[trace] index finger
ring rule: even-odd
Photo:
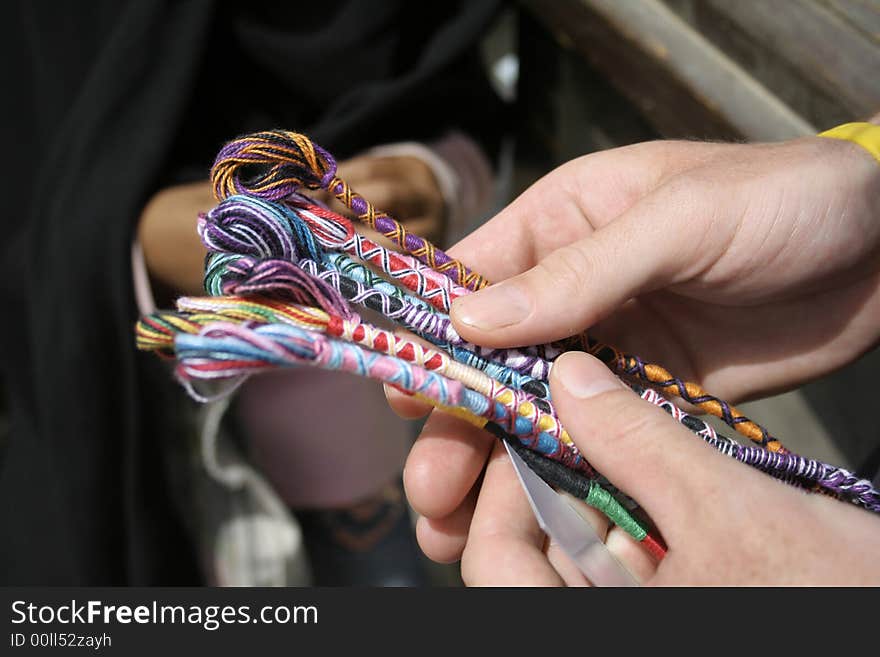
[[[688,142],[648,142],[590,154],[568,162],[541,178],[498,214],[449,250],[449,254],[493,282],[504,280],[532,268],[544,257],[610,223],[671,177],[704,161],[719,149],[719,144]]]
[[[543,552],[545,536],[540,529],[510,461],[502,445],[497,443],[487,466],[462,558],[462,579],[471,586],[561,586],[565,583]]]

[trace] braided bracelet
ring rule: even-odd
[[[722,419],[725,423],[772,451],[787,451],[762,427],[745,416],[734,407],[711,395],[695,384],[683,382],[658,365],[644,363],[639,357],[626,354],[583,336],[576,336],[575,340],[563,345],[546,345],[542,353],[530,354],[528,349],[487,349],[470,344],[466,347],[486,358],[498,359],[511,368],[540,380],[547,380],[552,359],[572,348],[580,348],[610,364],[622,374],[639,378],[683,399]],[[331,211],[304,200],[294,200],[294,204],[302,208],[301,216],[326,248],[345,250],[350,255],[379,266],[382,271],[400,282],[408,289],[429,301],[438,309],[448,314],[452,300],[470,292],[445,277],[429,276],[435,272],[412,260],[390,251],[356,233],[350,221]],[[444,317],[443,324],[437,329],[450,344],[460,344],[464,342],[453,328],[449,319]]]
[[[538,454],[528,436],[512,436],[509,427],[504,427],[505,418],[484,408],[479,397],[458,386],[446,384],[439,377],[417,367],[409,367],[398,359],[365,351],[344,342],[320,338],[311,332],[294,327],[262,324],[253,328],[222,322],[209,322],[196,333],[181,332],[175,335],[172,344],[178,358],[178,374],[186,384],[193,379],[236,379],[246,372],[254,372],[274,366],[288,366],[292,364],[309,364],[327,369],[347,371],[377,379],[409,392],[447,412],[451,411],[531,454]],[[545,477],[575,494],[580,494],[585,502],[603,512],[609,519],[647,547],[657,558],[662,558],[665,550],[597,480],[595,472],[580,459],[580,474],[571,469],[573,462],[556,453],[539,457],[558,464],[557,470],[543,468]],[[179,317],[170,322],[167,313],[142,319],[138,328],[140,346],[167,350],[171,347],[165,339],[156,339],[155,334],[169,335],[161,325],[192,328],[192,323]],[[204,313],[198,316],[209,318],[210,314]]]
[[[493,350],[474,345],[461,338],[448,317],[433,314],[432,309],[448,312],[450,298],[457,296],[465,289],[440,284],[426,274],[427,269],[420,263],[394,253],[355,233],[352,224],[331,212],[311,204],[307,210],[300,205],[288,206],[236,195],[225,199],[200,220],[199,230],[205,244],[211,250],[296,261],[296,252],[308,253],[317,261],[334,268],[367,286],[405,300],[413,307],[407,325],[418,326],[423,337],[461,347],[484,358],[499,361],[504,365],[538,380],[546,381],[551,364],[542,358],[515,349]],[[355,261],[351,254],[365,262],[369,261],[378,266],[396,282],[414,294],[408,295],[399,287],[376,275],[363,264]],[[322,247],[340,249],[348,253],[324,252]]]
[[[167,352],[171,349],[175,332],[199,333],[207,323],[232,320],[250,324],[286,322],[306,329],[320,331],[402,359],[447,376],[505,406],[509,418],[526,418],[531,425],[520,424],[519,430],[508,428],[509,432],[539,440],[527,443],[531,449],[552,458],[569,453],[577,458],[561,461],[578,468],[577,450],[555,416],[542,413],[529,398],[500,385],[483,373],[450,360],[446,354],[424,347],[390,332],[363,322],[356,315],[347,320],[318,308],[236,297],[212,297],[208,298],[181,298],[177,307],[197,319],[187,321],[185,315],[161,313],[144,319],[138,329],[139,347]],[[678,421],[691,429],[718,451],[795,485],[813,484],[839,497],[851,500],[875,511],[880,511],[880,498],[870,483],[843,469],[794,455],[785,455],[756,448],[745,448],[718,434],[701,420],[687,414],[653,390],[635,387],[635,391],[645,400],[664,409]],[[585,462],[585,471],[593,472]]]
[[[259,200],[236,196],[223,201],[200,222],[200,229],[207,246],[214,250],[234,249],[259,255],[295,258],[299,249],[321,258],[325,264],[352,276],[367,288],[373,288],[373,293],[357,285],[353,299],[379,311],[447,350],[455,348],[454,357],[489,373],[504,383],[530,392],[541,398],[547,398],[550,390],[546,385],[518,378],[509,371],[500,368],[490,360],[493,354],[478,353],[475,346],[463,342],[454,331],[448,318],[425,306],[423,302],[392,285],[345,255],[324,253],[298,215],[291,208]],[[336,245],[350,237],[354,227],[339,219],[321,224],[325,245]],[[214,294],[220,294],[215,276],[222,270],[208,263],[206,288]],[[298,264],[314,274],[319,273],[312,261],[302,260]],[[714,398],[703,398],[687,395],[697,403],[708,406]],[[717,400],[722,407],[722,417],[731,415],[730,407]],[[734,426],[749,419],[735,415],[730,420]],[[342,289],[343,278],[330,277],[331,283]],[[587,350],[601,356],[603,352],[590,343]],[[514,366],[530,365],[535,361],[514,361]],[[507,351],[504,366],[510,366],[511,352]],[[386,297],[386,293],[401,300],[399,304]],[[259,291],[252,286],[238,293]],[[515,353],[512,358],[520,359],[523,354]],[[333,232],[337,238],[325,237]],[[549,362],[541,361],[546,366],[549,370]]]
[[[237,231],[247,239],[233,240],[234,247],[260,253],[275,253],[279,251],[288,257],[295,256],[297,246],[317,255],[322,255],[317,246],[310,238],[308,231],[300,225],[298,217],[287,208],[264,202],[254,204],[248,199],[233,197],[227,207],[223,201],[207,218],[204,235],[208,236],[208,228],[224,221],[224,229],[233,232]],[[389,314],[386,303],[380,308],[393,319],[402,319],[404,324],[429,338],[437,336],[437,315],[432,309],[403,308],[400,316]],[[322,254],[325,260],[350,273],[359,272],[359,277],[368,284],[379,285],[401,298],[417,303],[415,298],[409,297],[384,281],[378,281],[366,268],[351,261],[347,256]],[[803,470],[808,467],[800,456],[784,461],[789,471]],[[760,452],[747,452],[739,450],[740,460],[759,463],[763,458]],[[228,234],[223,231],[212,234],[210,244],[216,248],[218,236],[224,238],[223,248],[228,248]],[[346,234],[351,231],[337,220],[334,224],[323,224],[323,230],[339,230],[340,225]],[[249,217],[252,221],[240,224],[242,210],[250,210]],[[244,292],[264,291],[269,288],[249,286],[240,290]],[[255,235],[260,237],[260,243],[256,245],[252,243]],[[695,401],[706,404],[709,400],[696,398],[692,395]],[[270,211],[272,216],[266,217],[259,213]],[[491,363],[483,361],[476,363],[485,367]],[[746,418],[734,417],[733,422],[741,421]],[[281,248],[269,246],[274,243],[282,244]],[[274,236],[274,241],[266,238],[266,234]],[[332,245],[331,241],[325,239],[325,245]],[[279,226],[278,222],[283,219],[285,225]],[[591,349],[595,354],[595,345],[590,345]],[[871,494],[861,486],[864,494]],[[441,345],[449,347],[444,341],[440,341]],[[681,415],[674,414],[678,420]]]
[[[569,467],[582,465],[581,469],[595,478],[595,472],[578,457],[567,458],[559,443],[516,417],[486,399],[427,375],[427,371],[420,376],[421,368],[409,368],[399,359],[381,359],[379,354],[364,351],[343,342],[323,341],[307,330],[295,331],[292,335],[283,327],[263,324],[255,329],[214,321],[223,313],[211,312],[210,302],[215,302],[215,311],[241,304],[238,314],[246,318],[254,316],[272,318],[278,310],[306,325],[316,325],[323,320],[315,309],[275,307],[234,299],[184,300],[182,304],[197,307],[200,313],[188,318],[144,318],[139,333],[151,334],[162,322],[191,333],[198,327],[198,335],[174,339],[179,361],[179,372],[190,378],[234,378],[244,372],[312,360],[319,366],[331,369],[340,369],[379,379],[426,399],[443,408],[458,407],[467,414],[482,418],[481,425],[491,422],[496,434],[502,426],[506,436],[514,433],[522,444]],[[743,448],[709,430],[704,432],[706,441],[728,455],[782,477],[788,476],[796,480],[813,481],[874,511],[880,511],[880,497],[867,481],[857,479],[850,473],[809,459],[777,454],[755,448]],[[621,521],[619,505],[592,480],[587,490],[579,489],[580,496],[640,540],[645,538],[643,531],[629,521]],[[643,391],[643,398],[659,404],[672,414],[685,414],[650,389]],[[168,342],[151,338],[138,344],[163,349],[168,349]],[[211,324],[199,328],[193,317],[200,317]],[[386,333],[385,340],[397,337]]]
[[[545,383],[519,373],[501,364],[492,362],[464,348],[446,343],[423,331],[424,323],[430,317],[395,296],[390,296],[341,274],[335,269],[326,268],[312,260],[303,258],[296,264],[281,260],[258,261],[248,256],[237,256],[229,254],[214,254],[209,256],[206,271],[206,287],[211,294],[230,294],[241,293],[250,288],[251,277],[257,277],[259,288],[283,298],[295,294],[295,282],[301,270],[325,282],[346,300],[379,313],[386,317],[431,340],[433,344],[448,351],[458,361],[481,370],[504,384],[534,395],[542,409],[549,411],[549,386]]]
[[[454,380],[397,357],[365,349],[360,345],[333,338],[292,324],[239,324],[228,322],[210,322],[196,333],[180,332],[174,336],[174,348],[178,363],[176,372],[181,380],[192,388],[192,382],[200,380],[224,380],[239,381],[249,374],[271,368],[307,364],[330,370],[339,370],[382,381],[411,394],[418,394],[444,407],[459,407],[477,416],[498,424],[529,447],[570,467],[594,474],[593,470],[578,453],[571,442],[567,443],[543,430],[545,424],[530,414],[520,414],[520,409],[494,400]],[[153,335],[162,329],[163,317],[148,317],[142,322]]]
[[[487,287],[488,281],[424,239],[410,233],[389,215],[376,209],[336,175],[336,164],[332,156],[303,135],[288,131],[276,130],[256,133],[230,141],[219,152],[211,171],[215,196],[219,200],[237,194],[246,194],[271,200],[281,200],[297,195],[300,188],[328,190],[362,221],[385,236],[421,262],[452,279],[456,284],[473,291]],[[699,406],[708,412],[718,416],[739,432],[770,450],[787,452],[783,445],[765,429],[742,415],[737,409],[706,393],[698,386],[674,378],[663,368],[650,364],[634,367],[632,373],[653,384],[665,384],[665,391],[672,394],[687,395],[684,399]],[[626,361],[615,356],[604,361],[619,369]],[[599,343],[593,343],[597,352],[621,353]]]
[[[542,410],[533,396],[505,386],[481,371],[453,360],[445,353],[421,345],[387,330],[372,325],[355,316],[349,319],[330,314],[318,308],[287,304],[265,299],[258,301],[252,298],[230,297],[185,298],[178,299],[178,309],[184,312],[200,313],[208,317],[221,317],[226,321],[276,323],[289,323],[306,329],[325,333],[329,336],[356,343],[373,350],[397,357],[431,371],[435,371],[459,382],[508,408],[511,415],[528,419],[537,429],[568,445],[575,454],[578,450],[569,435],[562,427],[554,413]],[[190,325],[185,332],[194,333]],[[167,348],[168,342],[161,346]]]
[[[480,275],[473,272],[425,239],[411,233],[387,214],[377,210],[361,196],[350,189],[346,182],[336,176],[336,163],[332,156],[303,135],[287,131],[264,131],[231,141],[221,149],[212,168],[212,178],[215,196],[219,200],[234,194],[246,194],[273,200],[285,199],[301,188],[328,190],[356,214],[358,218],[428,266],[448,276],[464,287],[473,290],[481,289],[488,284]]]

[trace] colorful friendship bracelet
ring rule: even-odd
[[[726,424],[759,445],[774,452],[788,453],[787,449],[762,426],[748,418],[734,406],[708,393],[700,385],[690,382],[686,382],[676,377],[659,365],[645,362],[639,357],[626,354],[617,349],[593,339],[586,333],[554,345],[560,353],[571,349],[582,350],[596,357],[612,369],[622,375],[636,378],[658,388],[663,392],[680,398],[708,413],[719,418]]]
[[[357,232],[352,222],[331,210],[303,199],[286,199],[285,204],[292,207],[308,225],[318,242],[326,249],[345,252],[355,258],[373,265],[408,289],[429,302],[440,311],[449,312],[451,300],[469,292],[447,277],[426,266],[413,257],[390,250]]]
[[[277,323],[288,323],[360,345],[376,351],[397,357],[429,370],[438,372],[506,406],[511,414],[528,419],[539,430],[568,445],[574,453],[579,452],[568,434],[563,428],[556,416],[541,409],[533,396],[506,386],[481,371],[453,360],[446,353],[423,346],[411,340],[365,322],[357,316],[347,319],[329,313],[319,308],[238,297],[221,297],[191,298],[185,297],[178,300],[178,309],[184,312],[201,313],[208,317],[223,317],[225,321]],[[185,328],[188,333],[194,332],[191,325]],[[170,336],[162,347],[168,347]]]
[[[424,264],[448,276],[464,287],[473,290],[483,289],[487,284],[484,279],[423,238],[411,233],[387,214],[377,210],[361,196],[350,189],[346,182],[336,176],[336,163],[332,156],[304,136],[293,132],[276,130],[260,132],[231,141],[222,148],[212,168],[212,180],[215,195],[218,201],[235,194],[245,194],[275,200],[287,198],[302,188],[328,190],[365,223],[385,236]]]
[[[442,378],[432,378],[418,367],[408,368],[400,360],[365,351],[344,342],[318,339],[307,330],[268,324],[249,327],[215,320],[216,314],[200,312],[189,317],[162,313],[141,319],[138,328],[139,347],[166,351],[175,349],[178,356],[178,373],[185,379],[236,379],[243,372],[259,371],[269,366],[287,366],[291,364],[309,364],[327,369],[342,370],[377,379],[410,393],[446,411],[451,411],[518,447],[558,465],[558,470],[543,469],[546,478],[574,494],[581,494],[584,501],[600,511],[637,540],[645,543],[646,548],[660,559],[665,550],[596,479],[595,472],[587,466],[580,472],[571,469],[574,464],[555,452],[545,453],[525,435],[512,436],[510,421],[498,412],[490,413],[475,395],[468,397],[466,389],[442,384]],[[193,317],[199,317],[210,323],[197,328]]]
[[[224,228],[231,230],[238,229],[246,235],[263,235],[267,233],[289,237],[292,230],[301,236],[297,242],[302,242],[307,232],[301,226],[296,230],[299,219],[289,208],[277,207],[265,202],[257,204],[258,208],[256,213],[251,212],[249,218],[253,220],[245,223],[243,230],[240,225],[241,219],[240,215],[243,208],[249,208],[251,204],[248,200],[237,197],[232,197],[219,205],[215,212],[209,213],[206,229],[212,227],[211,218],[221,217],[216,221],[226,221]],[[248,240],[237,242],[238,249],[249,245],[248,251],[253,252],[252,248],[257,248],[257,252],[272,254],[276,253],[277,249],[272,249],[266,245],[273,240],[261,239],[261,244],[256,247],[249,243],[253,240],[252,236]],[[335,231],[345,236],[354,228],[342,225],[338,221],[334,223],[320,225],[324,231]],[[410,321],[404,323],[417,330],[424,335],[427,326],[417,321],[413,322],[410,316]],[[285,244],[282,254],[290,257],[296,254],[292,241],[288,240]],[[268,210],[274,210],[273,216],[269,218],[259,215],[259,211]],[[299,245],[312,253],[317,253],[314,244]],[[351,263],[345,258],[349,268],[358,268],[366,272],[362,266],[355,263]],[[272,223],[284,218],[284,226],[280,227]],[[233,222],[229,222],[230,213],[226,211],[230,207],[234,208],[232,215]],[[326,246],[338,246],[338,242],[325,241]],[[228,248],[228,239],[224,239],[224,244],[222,248]],[[218,235],[226,237],[225,232],[215,233],[214,238]],[[212,241],[216,248],[216,238]],[[705,403],[707,400],[695,400]],[[373,282],[368,277],[366,282]],[[372,276],[365,272],[364,276]],[[432,315],[429,319],[437,319]],[[276,243],[283,240],[275,239]],[[382,281],[384,286],[388,282]],[[333,214],[328,213],[331,219]],[[312,224],[310,228],[316,227]]]
[[[293,204],[303,208],[301,215],[325,248],[345,250],[350,255],[379,266],[382,271],[401,282],[406,288],[427,300],[435,300],[431,305],[448,314],[452,300],[470,292],[446,277],[428,277],[425,272],[435,272],[359,235],[350,221],[332,211],[313,204],[306,200],[294,200]],[[738,409],[709,394],[698,385],[680,380],[658,365],[644,363],[639,357],[626,354],[593,340],[584,340],[584,336],[578,336],[577,343],[587,353],[603,356],[603,360],[625,375],[636,377],[660,388],[667,394],[673,394],[716,416],[754,441],[774,451],[787,452],[765,429],[742,414]],[[529,354],[527,350],[498,349],[490,350],[466,343],[467,348],[486,358],[500,360],[509,367],[539,380],[547,380],[552,360],[567,349],[545,344],[543,353]],[[452,344],[464,344],[446,316],[438,330],[444,333],[444,339]]]
[[[343,254],[324,253],[308,230],[318,228],[324,233],[323,246],[337,246],[350,235],[354,226],[327,210],[321,218],[312,214],[312,224],[304,226],[302,217],[292,208],[269,202],[234,196],[224,200],[200,222],[200,230],[208,248],[219,251],[236,249],[248,253],[269,256],[278,255],[289,259],[296,257],[297,247],[320,258],[327,265],[352,276],[366,287],[375,290],[371,295],[358,286],[356,300],[366,299],[375,302],[370,306],[444,349],[463,345],[450,340],[458,334],[450,332],[451,322],[421,301],[376,276],[367,268]],[[720,416],[744,433],[738,424],[745,423],[753,438],[762,429],[724,402],[706,394],[700,395],[700,389],[677,380],[664,379],[656,373],[650,378],[644,375],[647,370],[640,360],[629,357],[623,372],[639,374],[654,384],[659,380],[665,384],[664,390],[678,391],[681,396],[704,408],[720,408]],[[523,380],[519,381],[508,371],[499,371],[490,358],[498,352],[478,353],[471,344],[465,343],[465,348],[453,352],[456,358],[490,373],[512,387],[521,388],[527,385],[530,392],[546,399],[550,394],[545,380],[550,363],[544,360],[544,380],[534,377],[542,386]],[[582,345],[585,350],[606,360],[610,358],[623,359],[625,355],[591,341]],[[504,365],[520,371],[523,364],[529,369],[535,360],[518,360],[525,357],[520,353],[514,353],[512,364],[510,350],[506,350]],[[207,289],[215,295],[221,291],[212,279],[220,270],[209,263]],[[316,273],[317,267],[304,259],[298,265]],[[384,292],[402,300],[400,307],[385,297]],[[339,287],[343,279],[333,277],[331,283]],[[391,261],[386,252],[382,260]],[[327,234],[336,234],[333,240]]]
[[[410,323],[421,326],[420,332],[423,336],[461,347],[484,358],[499,361],[504,365],[538,380],[546,381],[551,364],[540,357],[515,349],[491,350],[465,341],[454,328],[448,316],[431,314],[428,304],[440,312],[448,312],[450,300],[468,290],[438,283],[435,278],[446,278],[434,273],[434,280],[426,274],[426,268],[418,262],[394,253],[355,233],[353,225],[331,211],[299,201],[291,206],[236,195],[223,200],[200,221],[199,229],[205,244],[211,250],[295,261],[295,243],[328,267],[333,267],[367,286],[406,300],[409,304],[423,309],[418,318],[410,317]],[[367,267],[367,263],[377,266],[398,285],[376,275]],[[323,252],[324,247],[344,252]],[[410,290],[414,295],[407,295],[400,287]]]
[[[297,196],[300,188],[329,190],[361,220],[390,239],[404,250],[428,266],[446,275],[462,287],[475,291],[487,286],[487,280],[420,237],[413,235],[386,213],[377,210],[362,197],[351,190],[347,183],[336,176],[336,163],[330,155],[306,137],[289,131],[275,130],[247,135],[231,141],[222,148],[213,165],[211,174],[215,195],[218,200],[237,194],[246,194],[275,201]],[[632,373],[655,385],[661,385],[671,394],[687,394],[694,399],[703,399],[697,405],[727,422],[736,430],[771,451],[787,451],[780,442],[762,427],[742,415],[737,409],[706,393],[700,387],[673,377],[664,369],[651,363],[633,367]],[[609,358],[605,363],[618,367],[627,363],[627,359]],[[597,352],[621,353],[597,342],[595,346]]]
[[[320,331],[402,359],[447,376],[505,406],[511,417],[524,417],[531,423],[531,430],[522,426],[515,432],[523,441],[523,436],[535,437],[545,433],[542,444],[528,443],[531,448],[554,459],[567,449],[552,441],[564,442],[574,456],[578,452],[555,417],[541,413],[531,401],[498,384],[483,373],[450,360],[446,354],[424,347],[391,332],[362,322],[360,318],[346,319],[331,315],[319,308],[237,297],[181,298],[178,303],[180,311],[191,314],[192,320],[178,313],[160,313],[143,319],[138,328],[138,347],[167,352],[171,350],[176,332],[200,333],[207,323],[235,321],[244,322],[251,328],[258,323],[288,323],[310,330]],[[758,448],[743,447],[718,434],[701,420],[687,414],[653,390],[636,388],[635,392],[647,401],[664,409],[678,421],[691,429],[718,451],[794,485],[815,485],[843,499],[849,499],[873,511],[880,511],[880,496],[870,483],[843,469],[795,455],[774,453]],[[563,457],[564,464],[578,466],[577,458],[567,461]],[[585,462],[585,472],[595,473]]]
[[[504,384],[524,391],[536,397],[536,403],[546,412],[550,412],[549,387],[546,383],[521,374],[501,364],[490,361],[464,348],[448,344],[422,331],[425,324],[418,322],[430,320],[429,316],[401,300],[345,276],[335,269],[328,269],[309,259],[301,259],[297,265],[283,260],[259,261],[249,256],[237,256],[230,254],[212,254],[207,260],[206,287],[211,294],[240,294],[250,287],[250,276],[258,276],[261,289],[287,299],[294,291],[296,278],[303,272],[323,281],[339,293],[346,300],[379,313],[428,339],[435,345],[446,350],[458,361],[481,370]]]
[[[871,482],[845,469],[790,453],[773,452],[759,447],[743,446],[717,433],[700,419],[689,415],[651,388],[642,389],[640,396],[645,400],[664,409],[682,424],[694,426],[703,425],[701,430],[695,431],[707,443],[722,453],[750,466],[763,471],[778,479],[803,487],[816,486],[840,499],[848,500],[880,514],[880,495]]]
[[[207,324],[197,333],[177,332],[174,337],[174,349],[178,363],[176,372],[181,380],[191,383],[200,380],[226,380],[235,382],[252,373],[276,367],[289,367],[306,364],[329,370],[339,370],[378,380],[412,394],[418,394],[444,407],[458,407],[501,426],[529,447],[570,467],[594,474],[593,470],[570,443],[566,443],[543,429],[544,424],[534,415],[492,399],[454,380],[392,355],[366,349],[361,345],[334,338],[293,324],[241,324],[226,321]],[[155,333],[165,320],[160,316],[145,320],[148,331]]]

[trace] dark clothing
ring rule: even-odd
[[[490,146],[498,133],[499,106],[482,72],[476,43],[496,11],[496,0],[434,3],[352,1],[326,4],[188,1],[109,0],[82,4],[24,0],[6,11],[2,27],[7,81],[3,114],[9,153],[3,176],[2,302],[5,310],[0,363],[12,433],[0,449],[0,584],[182,584],[200,581],[195,554],[173,501],[166,462],[170,449],[184,444],[185,432],[176,419],[183,395],[154,356],[135,352],[133,330],[136,313],[131,282],[130,247],[140,209],[159,187],[206,176],[213,156],[224,141],[242,132],[277,127],[305,132],[341,159],[378,142],[431,138],[433,131],[457,125]]]

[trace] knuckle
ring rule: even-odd
[[[463,583],[468,587],[490,586],[499,584],[507,572],[516,571],[511,555],[517,554],[517,544],[511,542],[510,538],[490,532],[469,535],[461,556],[461,575]]]
[[[560,294],[567,296],[573,296],[575,301],[587,296],[588,285],[596,268],[593,260],[584,249],[570,245],[559,249],[549,256],[541,260],[535,269],[541,278],[543,285],[547,291],[555,290]]]
[[[462,582],[469,587],[478,585],[482,579],[482,569],[480,564],[484,561],[482,554],[482,550],[479,546],[475,546],[473,538],[469,538],[462,553],[461,558],[460,567]]]
[[[638,402],[628,390],[621,389],[602,393],[589,402],[595,406],[590,415],[597,420],[594,424],[595,438],[600,441],[618,449],[634,441],[645,443],[644,439],[654,435],[658,430],[658,422],[663,422],[663,412]],[[655,411],[661,413],[660,418]]]
[[[435,517],[447,510],[434,502],[434,497],[431,493],[435,480],[435,471],[430,461],[417,454],[411,454],[405,465],[402,476],[405,492],[410,504],[416,512],[425,517]]]

